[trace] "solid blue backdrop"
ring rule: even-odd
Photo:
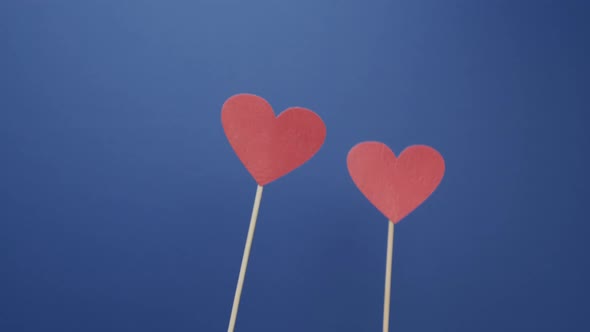
[[[226,331],[256,186],[227,143],[220,122],[221,104],[234,93],[255,93],[269,100],[277,113],[290,106],[309,107],[323,118],[329,131],[323,148],[309,163],[265,188],[236,331],[380,331],[382,315],[387,221],[355,188],[346,170],[347,150],[362,140],[380,140],[397,152],[412,144],[428,144],[440,151],[447,161],[447,175],[431,198],[396,227],[392,290],[392,331],[589,331],[590,289],[588,196],[588,113],[590,7],[587,1],[398,1],[394,0],[202,1],[61,1],[5,0],[0,2],[0,332],[35,331]]]

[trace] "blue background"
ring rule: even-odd
[[[409,144],[429,144],[446,158],[447,172],[440,187],[429,200],[396,227],[392,296],[392,331],[588,331],[590,327],[590,279],[587,156],[590,146],[588,136],[590,6],[587,1],[395,1],[391,0],[205,1],[42,1],[0,1],[0,171],[0,331],[226,331],[256,186],[226,141],[220,122],[221,104],[234,93],[255,93],[267,99],[278,112],[290,106],[305,106],[320,114],[329,129],[325,145],[309,163],[265,188],[236,331],[381,331],[387,220],[353,187],[344,162],[349,148],[363,140],[382,140],[398,153]]]

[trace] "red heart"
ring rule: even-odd
[[[349,151],[347,159],[348,170],[355,184],[371,203],[394,224],[398,222],[414,210],[432,194],[442,180],[445,170],[444,158],[433,148],[422,145],[411,146],[403,151],[398,158],[385,144],[378,142],[364,142],[356,145]]]
[[[310,110],[299,107],[293,107],[286,110],[276,117],[270,104],[262,98],[251,94],[239,94],[229,98],[222,107],[222,125],[230,144],[241,161],[259,185],[263,186],[285,175],[305,163],[319,150],[325,140],[326,128],[320,117]]]

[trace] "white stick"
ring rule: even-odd
[[[388,234],[387,248],[386,269],[385,284],[384,305],[383,328],[383,332],[388,332],[389,330],[390,303],[391,285],[392,264],[393,252],[394,228],[394,222],[388,221],[389,225]]]
[[[235,327],[238,309],[242,291],[244,280],[248,262],[254,234],[263,188],[262,186],[258,185],[254,202],[247,238],[243,255],[242,262],[233,304],[229,325],[228,332],[233,332]]]

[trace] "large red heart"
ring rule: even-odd
[[[309,160],[322,146],[326,136],[326,128],[320,117],[310,110],[299,107],[293,107],[286,110],[276,117],[270,104],[263,98],[249,94],[239,94],[229,98],[222,107],[222,125],[230,144],[243,164],[259,185],[263,186],[289,173]]]
[[[385,144],[378,142],[364,142],[356,145],[349,152],[347,159],[348,170],[355,184],[371,203],[394,224],[398,222],[414,210],[432,194],[442,180],[445,170],[444,158],[433,148],[422,145],[411,146],[403,151],[398,158]]]

